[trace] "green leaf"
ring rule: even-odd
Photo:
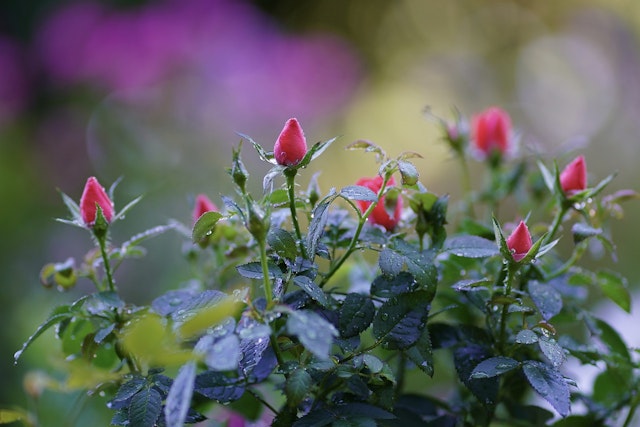
[[[515,369],[519,367],[520,363],[516,360],[508,357],[498,356],[496,357],[492,357],[481,362],[474,368],[470,376],[470,379],[483,379],[498,376]]]
[[[416,343],[405,351],[406,356],[422,371],[432,377],[434,372],[433,363],[433,350],[429,330],[424,327]]]
[[[204,350],[205,352],[205,363],[212,371],[231,371],[236,369],[242,357],[240,346],[240,341],[237,335],[233,334],[229,334],[221,338],[213,340]],[[203,338],[214,338],[211,336],[207,336]]]
[[[417,183],[419,178],[419,174],[417,169],[412,163],[402,160],[398,160],[398,169],[401,175],[402,179],[402,185],[407,186],[412,186]]]
[[[327,222],[329,213],[328,208],[331,203],[337,196],[333,190],[332,190],[329,195],[322,199],[313,210],[311,223],[309,225],[307,237],[307,253],[312,259],[315,255],[317,246],[324,231],[324,228]]]
[[[223,216],[220,212],[210,211],[211,212],[206,212],[198,218],[193,228],[192,235],[192,241],[196,243],[200,242],[212,234],[214,230],[217,223]]]
[[[627,363],[631,363],[631,357],[628,348],[626,344],[617,331],[606,322],[600,319],[589,317],[585,318],[593,333],[598,336],[607,347],[612,355],[622,359],[623,362]]]
[[[228,378],[225,373],[213,371],[207,371],[196,376],[194,391],[208,398],[223,404],[237,400],[242,397],[245,391],[244,379]]]
[[[382,371],[384,367],[384,363],[380,359],[373,355],[369,354],[363,354],[363,363],[365,364],[372,374],[376,374]]]
[[[555,187],[555,179],[554,175],[550,172],[542,162],[538,161],[537,163],[541,173],[546,186],[553,194]]]
[[[367,152],[371,152],[375,153],[378,161],[380,161],[386,157],[386,154],[383,149],[374,143],[370,141],[366,140],[357,140],[346,147],[347,150],[354,150],[361,149]]]
[[[566,358],[565,350],[559,345],[555,339],[545,336],[546,335],[541,335],[538,340],[538,344],[542,352],[545,356],[551,363],[554,367],[558,367],[563,364]]]
[[[524,329],[520,331],[516,335],[515,339],[516,343],[521,344],[533,344],[537,342],[538,342],[538,335],[533,331],[528,329]]]
[[[572,232],[574,243],[576,244],[589,238],[595,236],[602,234],[602,229],[598,228],[594,228],[586,224],[582,223],[575,223],[572,227]]]
[[[375,307],[371,299],[356,293],[349,293],[344,300],[338,311],[339,320],[338,325],[340,333],[343,338],[350,338],[359,334],[368,328],[372,321],[375,313]]]
[[[125,382],[121,385],[113,398],[109,403],[109,407],[117,409],[118,408],[122,408],[126,406],[132,397],[146,385],[146,379],[143,377],[137,375],[132,377],[129,381]]]
[[[383,344],[386,348],[393,349],[402,349],[407,348],[415,344],[420,337],[422,331],[425,327],[425,323],[427,319],[430,306],[431,296],[427,291],[417,291],[396,296],[388,300],[380,307],[373,320],[373,334],[377,340],[383,340]]]
[[[528,381],[536,392],[543,398],[548,401],[551,405],[562,417],[566,417],[570,411],[570,393],[568,385],[561,373],[553,366],[537,361],[526,361],[523,365],[523,371]]]
[[[505,260],[513,260],[513,256],[507,245],[505,237],[501,227],[499,223],[495,217],[492,217],[492,222],[494,231],[495,239],[499,249]]]
[[[281,228],[271,228],[267,236],[267,241],[271,248],[281,257],[294,260],[298,254],[296,242],[291,233]]]
[[[561,312],[563,306],[562,297],[558,291],[549,284],[536,281],[530,281],[528,284],[529,295],[540,312],[543,319],[548,320]]]
[[[329,302],[324,292],[313,280],[306,276],[296,276],[293,280],[294,284],[298,286],[314,300],[321,305],[325,307],[329,304]]]
[[[46,321],[41,324],[36,330],[23,344],[21,349],[14,353],[14,363],[17,363],[24,351],[44,332],[51,327],[58,324],[63,321],[71,318],[74,314],[68,305],[63,305],[54,309]]]
[[[419,286],[412,274],[407,272],[400,272],[398,275],[392,276],[381,275],[375,278],[371,285],[371,294],[377,296],[384,298],[389,298],[404,293],[411,292],[417,290]]]
[[[338,137],[335,137],[328,140],[321,142],[315,143],[307,152],[299,164],[295,166],[297,169],[305,167],[312,161],[319,157]]]
[[[289,402],[288,403],[295,406],[301,402],[310,391],[313,384],[313,380],[310,374],[303,368],[296,368],[287,378],[285,384],[285,391]]]
[[[129,417],[130,425],[138,427],[154,427],[161,412],[161,408],[162,398],[159,392],[154,388],[144,388],[134,395],[129,406]]]
[[[415,278],[421,288],[430,292],[432,297],[435,295],[435,289],[437,282],[437,271],[433,262],[433,253],[429,252],[420,252],[412,245],[401,239],[394,239],[390,245],[380,254],[379,264],[384,274],[393,275],[397,275],[405,264],[407,269]]]
[[[127,212],[137,204],[142,198],[142,196],[139,196],[130,202],[121,209],[117,211],[116,215],[112,218],[112,222],[124,218]]]
[[[21,408],[16,408],[12,409],[2,408],[0,411],[0,424],[8,424],[12,423],[16,421],[25,421],[29,420],[29,413],[25,410]],[[26,425],[31,425],[30,423]]]
[[[191,405],[191,399],[195,382],[196,372],[196,362],[189,362],[180,368],[176,377],[172,384],[166,399],[164,410],[165,420],[167,427],[182,427],[186,418],[188,412]]]
[[[446,241],[443,248],[443,252],[447,253],[447,252],[461,257],[472,258],[482,258],[494,256],[499,254],[499,250],[493,241],[478,236],[468,235],[452,237]]]
[[[334,338],[338,336],[338,332],[332,324],[316,313],[308,310],[297,310],[291,312],[288,317],[286,325],[288,333],[297,337],[303,346],[319,359],[324,360],[329,359],[329,354]]]
[[[631,297],[628,288],[628,283],[626,279],[615,272],[606,270],[597,272],[596,277],[597,282],[600,286],[600,288],[605,295],[629,314],[631,311]]]
[[[240,275],[246,278],[259,280],[263,279],[263,274],[262,267],[260,262],[252,262],[245,264],[236,266],[236,269]],[[277,278],[281,278],[284,276],[281,270],[273,263],[269,263],[268,266],[269,278],[272,279]]]
[[[341,189],[339,194],[340,196],[349,200],[356,200],[372,202],[377,201],[378,198],[376,193],[370,189],[366,187],[357,185],[351,185]]]
[[[244,139],[250,142],[256,150],[261,160],[274,164],[275,164],[274,156],[272,152],[268,152],[259,144],[250,137],[244,134],[237,132],[238,135]]]

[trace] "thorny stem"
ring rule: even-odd
[[[369,216],[379,202],[388,182],[388,178],[385,178],[381,187],[377,194],[377,200],[372,202],[361,216],[360,216],[357,228],[347,248],[340,259],[336,263],[332,265],[330,269],[323,278],[319,285],[322,288],[339,269],[342,265],[349,257],[355,249],[361,232]],[[351,203],[351,204],[358,213],[359,211],[357,207]]]
[[[294,228],[299,245],[301,254],[303,258],[307,259],[308,257],[303,243],[302,236],[298,222],[296,209],[295,204],[295,178],[297,170],[293,168],[287,168],[284,173],[286,177],[289,202],[291,217]]]

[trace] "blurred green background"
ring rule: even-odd
[[[298,117],[310,143],[340,135],[339,139],[302,179],[319,169],[322,191],[352,183],[362,175],[375,175],[374,158],[341,149],[360,137],[376,142],[393,155],[409,149],[425,156],[416,162],[423,182],[433,192],[460,195],[456,165],[438,139],[438,127],[425,116],[425,106],[442,117],[450,117],[453,106],[467,116],[495,104],[509,111],[521,136],[520,156],[541,153],[564,164],[578,152],[586,154],[591,184],[617,169],[620,173],[610,189],[637,188],[640,124],[640,2],[630,0],[502,1],[486,0],[332,0],[314,1],[280,0],[67,1],[59,0],[2,0],[0,4],[0,318],[0,405],[22,405],[38,411],[41,425],[106,425],[109,416],[99,395],[85,403],[79,393],[59,394],[47,392],[36,401],[25,395],[22,381],[27,372],[41,371],[53,375],[60,356],[51,331],[14,366],[13,354],[56,304],[71,301],[92,289],[85,283],[65,295],[40,287],[38,273],[43,264],[81,256],[92,246],[87,233],[55,222],[52,218],[66,215],[57,188],[78,200],[87,176],[95,174],[106,187],[120,176],[124,177],[116,193],[116,208],[142,193],[146,198],[112,232],[116,243],[133,233],[174,218],[189,223],[193,195],[204,191],[219,205],[221,195],[232,190],[225,171],[241,131],[270,148],[287,118]],[[147,258],[125,264],[116,277],[124,297],[140,305],[189,278],[188,264],[180,258],[181,239],[169,234],[147,244]],[[631,202],[624,220],[615,223],[612,232],[620,254],[617,266],[602,260],[626,275],[635,289],[640,276],[636,261],[640,229],[635,223],[640,206]],[[632,329],[639,319],[613,310],[608,319],[615,319],[631,345],[640,346],[640,334]],[[247,146],[244,157],[258,189],[265,168]],[[74,418],[81,402],[85,406],[79,419]]]

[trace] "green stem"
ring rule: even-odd
[[[552,241],[553,238],[557,232],[568,209],[565,205],[561,202],[560,206],[553,221],[549,231],[546,236],[543,244],[547,244]]]
[[[567,272],[570,268],[574,266],[577,261],[579,261],[582,256],[586,250],[587,246],[585,241],[583,244],[580,244],[576,247],[571,256],[562,266],[553,272],[548,275],[545,275],[545,281],[548,281],[552,279],[562,275]]]
[[[107,280],[108,290],[114,292],[115,292],[115,286],[110,262],[108,254],[106,248],[106,235],[104,236],[97,237],[104,265],[105,272]]]
[[[303,243],[302,236],[298,222],[296,209],[295,202],[295,177],[297,173],[297,169],[293,168],[287,168],[284,173],[286,177],[289,202],[291,217],[294,228],[299,245],[301,254],[303,258],[308,259],[307,253]]]
[[[263,281],[265,296],[267,303],[267,308],[269,308],[273,301],[273,293],[272,289],[270,276],[268,268],[266,249],[265,240],[258,240],[258,242],[260,253],[260,257],[263,276]]]
[[[500,332],[499,347],[502,353],[504,354],[506,343],[506,327],[508,311],[508,305],[504,304],[502,308],[500,323]],[[504,283],[505,291],[504,295],[509,296],[511,292],[512,288],[513,281],[517,268],[514,264],[510,263],[507,266],[507,274]]]
[[[386,177],[377,195],[377,200],[371,203],[369,206],[361,216],[358,223],[356,230],[347,248],[340,259],[336,263],[332,265],[330,269],[323,278],[319,285],[322,288],[328,281],[338,270],[355,250],[360,234],[368,217],[375,208],[386,187],[388,180]],[[357,212],[359,212],[358,208],[349,201],[348,201]]]

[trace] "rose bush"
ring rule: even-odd
[[[614,327],[591,312],[587,296],[606,296],[627,312],[631,309],[627,281],[613,270],[590,270],[585,258],[593,240],[614,254],[608,221],[622,213],[620,203],[638,195],[628,189],[600,197],[613,175],[588,188],[584,158],[580,156],[561,172],[551,160],[502,156],[513,144],[511,122],[505,111],[492,109],[474,118],[472,138],[467,120],[459,114],[453,122],[437,118],[445,141],[461,164],[465,197],[458,202],[427,190],[419,180],[415,152],[391,157],[380,147],[368,141],[353,142],[346,148],[374,153],[377,165],[371,177],[322,194],[316,177],[300,192],[295,178],[330,146],[334,139],[308,146],[298,121],[289,119],[271,151],[243,135],[271,168],[262,179],[263,191],[254,195],[246,189],[250,177],[237,148],[228,171],[237,189],[235,197],[224,196],[222,210],[203,194],[197,197],[192,211],[193,227],[174,220],[136,235],[122,243],[112,242],[109,232],[140,199],[114,211],[114,184],[108,193],[91,177],[78,205],[70,196],[62,195],[72,217],[60,221],[89,230],[97,248],[81,260],[47,264],[40,273],[43,284],[65,290],[82,278],[94,282],[95,292],[55,309],[15,355],[16,360],[42,333],[53,327],[66,357],[65,374],[77,388],[109,394],[114,426],[182,426],[211,418],[230,426],[257,425],[292,426],[375,426],[604,425],[618,419],[628,427],[635,418],[640,382],[636,352],[628,348]],[[141,256],[146,240],[173,229],[189,242],[185,254],[200,271],[189,288],[178,288],[151,298],[148,305],[137,306],[121,299],[113,277],[124,260]],[[592,393],[578,386],[563,367],[567,359],[600,367]],[[467,167],[471,151],[483,150],[488,178],[486,188],[472,187]],[[0,422],[32,420],[27,410],[0,410]],[[505,217],[501,204],[517,197],[518,209]],[[572,249],[569,255],[556,249],[560,240]],[[52,379],[47,384],[71,385]]]

